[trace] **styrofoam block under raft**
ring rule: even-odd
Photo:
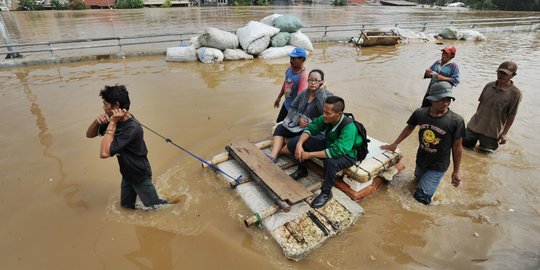
[[[306,221],[306,212],[310,210],[315,213],[308,203],[302,202],[291,206],[291,210],[288,213],[281,210],[262,221],[263,227],[267,230],[282,249],[285,256],[290,259],[299,260],[324,243],[328,238],[340,233],[354,224],[360,215],[364,213],[363,209],[340,190],[332,188],[333,198],[325,207],[332,205],[338,205],[344,209],[339,215],[346,216],[346,218],[334,216],[332,212],[329,212],[328,217],[342,222],[338,231],[333,231],[330,225],[321,218],[320,220],[326,225],[330,231],[329,235],[325,236],[321,233],[312,233],[315,225],[310,221]],[[253,213],[258,213],[274,205],[273,201],[255,181],[251,181],[238,186],[235,190]],[[235,178],[239,176],[248,177],[249,173],[245,170],[234,160],[230,160],[216,165],[223,171]],[[306,234],[306,239],[310,239],[304,243],[295,243],[296,240],[286,236],[288,232],[284,225],[286,222],[292,222],[299,225],[297,230],[302,234]],[[310,171],[308,177],[304,178],[299,181],[305,188],[323,180],[315,174]],[[220,174],[225,181],[232,182],[233,180]],[[283,158],[280,158],[279,163],[283,163]],[[289,171],[294,171],[295,167],[289,169]]]
[[[395,152],[381,150],[380,148],[384,143],[374,138],[367,136],[370,140],[368,147],[369,152],[365,159],[361,162],[357,162],[356,164],[342,171],[351,182],[354,181],[361,183],[366,183],[388,170],[392,170],[393,166],[402,158],[398,148]],[[323,161],[319,159],[314,159],[312,160],[323,168]],[[357,186],[363,186],[362,184]]]

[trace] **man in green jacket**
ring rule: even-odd
[[[331,190],[335,182],[337,172],[349,167],[353,165],[357,159],[357,146],[361,145],[362,139],[353,121],[347,121],[346,117],[343,113],[345,106],[344,100],[336,96],[331,96],[326,99],[323,110],[323,115],[313,120],[301,135],[291,140],[287,145],[288,151],[293,154],[300,163],[297,170],[290,175],[295,181],[308,175],[307,168],[303,165],[303,161],[313,158],[319,158],[323,160],[324,168],[324,180],[321,192],[311,203],[312,208],[319,208],[325,205],[332,196]],[[340,126],[345,121],[346,125]]]

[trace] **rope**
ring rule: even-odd
[[[233,177],[222,170],[213,164],[199,157],[193,153],[186,149],[175,143],[170,139],[163,136],[150,128],[139,122],[140,125],[158,136],[164,139],[166,143],[170,143],[188,154],[217,171],[228,177],[232,179],[237,183],[239,183],[243,176],[241,175],[240,175],[236,178]]]

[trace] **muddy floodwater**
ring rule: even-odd
[[[166,198],[180,200],[178,204],[156,211],[126,211],[119,207],[120,176],[116,159],[99,159],[99,139],[85,139],[86,128],[103,110],[98,91],[106,84],[126,84],[132,100],[131,112],[144,124],[200,156],[208,159],[224,150],[225,145],[240,140],[260,141],[268,138],[278,112],[273,106],[288,64],[288,59],[242,61],[213,64],[166,62],[162,56],[70,64],[0,69],[0,269],[395,269],[540,269],[540,147],[535,138],[540,132],[539,94],[540,76],[540,32],[489,32],[485,42],[450,41],[443,44],[413,42],[396,46],[357,49],[341,43],[318,43],[306,62],[306,68],[322,68],[329,89],[346,100],[346,108],[364,123],[370,136],[389,142],[395,139],[410,115],[420,104],[429,81],[422,79],[423,71],[439,58],[444,44],[457,46],[457,61],[463,80],[454,91],[457,100],[450,107],[468,121],[476,109],[478,96],[486,83],[496,79],[495,69],[504,60],[514,60],[519,66],[514,82],[522,91],[523,97],[516,120],[508,135],[508,143],[492,156],[464,150],[461,169],[462,185],[458,188],[451,187],[449,174],[445,175],[431,206],[420,205],[412,197],[414,160],[418,143],[415,133],[400,145],[406,169],[378,192],[360,203],[366,212],[351,229],[331,239],[300,262],[286,260],[276,243],[261,229],[244,227],[242,217],[251,213],[238,196],[213,171],[202,168],[199,162],[152,133],[144,131],[157,190]],[[188,27],[199,29],[219,23],[218,27],[235,26],[277,12],[299,15],[309,25],[369,20],[436,18],[515,17],[531,13],[498,13],[407,8],[361,7],[331,8],[319,6],[306,8],[147,9],[136,11],[107,11],[12,13],[9,26],[16,42],[118,34],[135,34],[139,31],[169,31],[183,19]],[[91,36],[83,29],[94,29]]]

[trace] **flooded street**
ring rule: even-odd
[[[462,185],[456,189],[450,185],[450,172],[442,180],[432,206],[418,204],[412,197],[412,182],[417,141],[415,133],[400,145],[406,169],[389,184],[361,203],[366,213],[352,228],[331,239],[300,262],[286,260],[276,243],[261,229],[244,227],[242,217],[250,211],[221,178],[188,155],[145,129],[145,138],[158,192],[168,199],[179,199],[180,203],[158,211],[127,211],[119,208],[120,176],[116,159],[99,159],[100,140],[85,138],[86,127],[103,111],[99,90],[106,84],[126,84],[131,96],[131,111],[139,121],[200,156],[209,159],[231,142],[247,139],[254,142],[268,139],[278,110],[273,108],[289,59],[241,61],[215,64],[165,62],[164,56],[20,68],[0,69],[0,150],[0,260],[2,269],[376,269],[540,269],[540,145],[531,141],[540,131],[540,114],[534,109],[540,101],[540,95],[535,93],[540,82],[540,32],[486,33],[487,42],[450,41],[444,44],[456,46],[462,82],[455,90],[456,101],[450,107],[468,121],[476,109],[478,97],[486,83],[495,80],[497,65],[506,60],[514,60],[519,66],[514,82],[521,89],[523,97],[516,120],[508,135],[508,143],[492,156],[464,150],[461,171]],[[377,21],[531,16],[535,13],[437,11],[418,8],[351,7],[335,8],[310,7],[146,9],[129,11],[105,10],[2,14],[15,43],[42,40],[196,30],[201,31],[207,26],[233,28],[275,12],[298,15],[307,25],[350,23],[362,20]],[[322,68],[329,89],[346,100],[346,108],[364,123],[370,136],[389,142],[395,139],[410,115],[420,104],[428,83],[422,77],[424,70],[440,57],[442,44],[413,42],[393,47],[354,48],[340,43],[315,44],[315,49],[306,62],[307,69]]]

